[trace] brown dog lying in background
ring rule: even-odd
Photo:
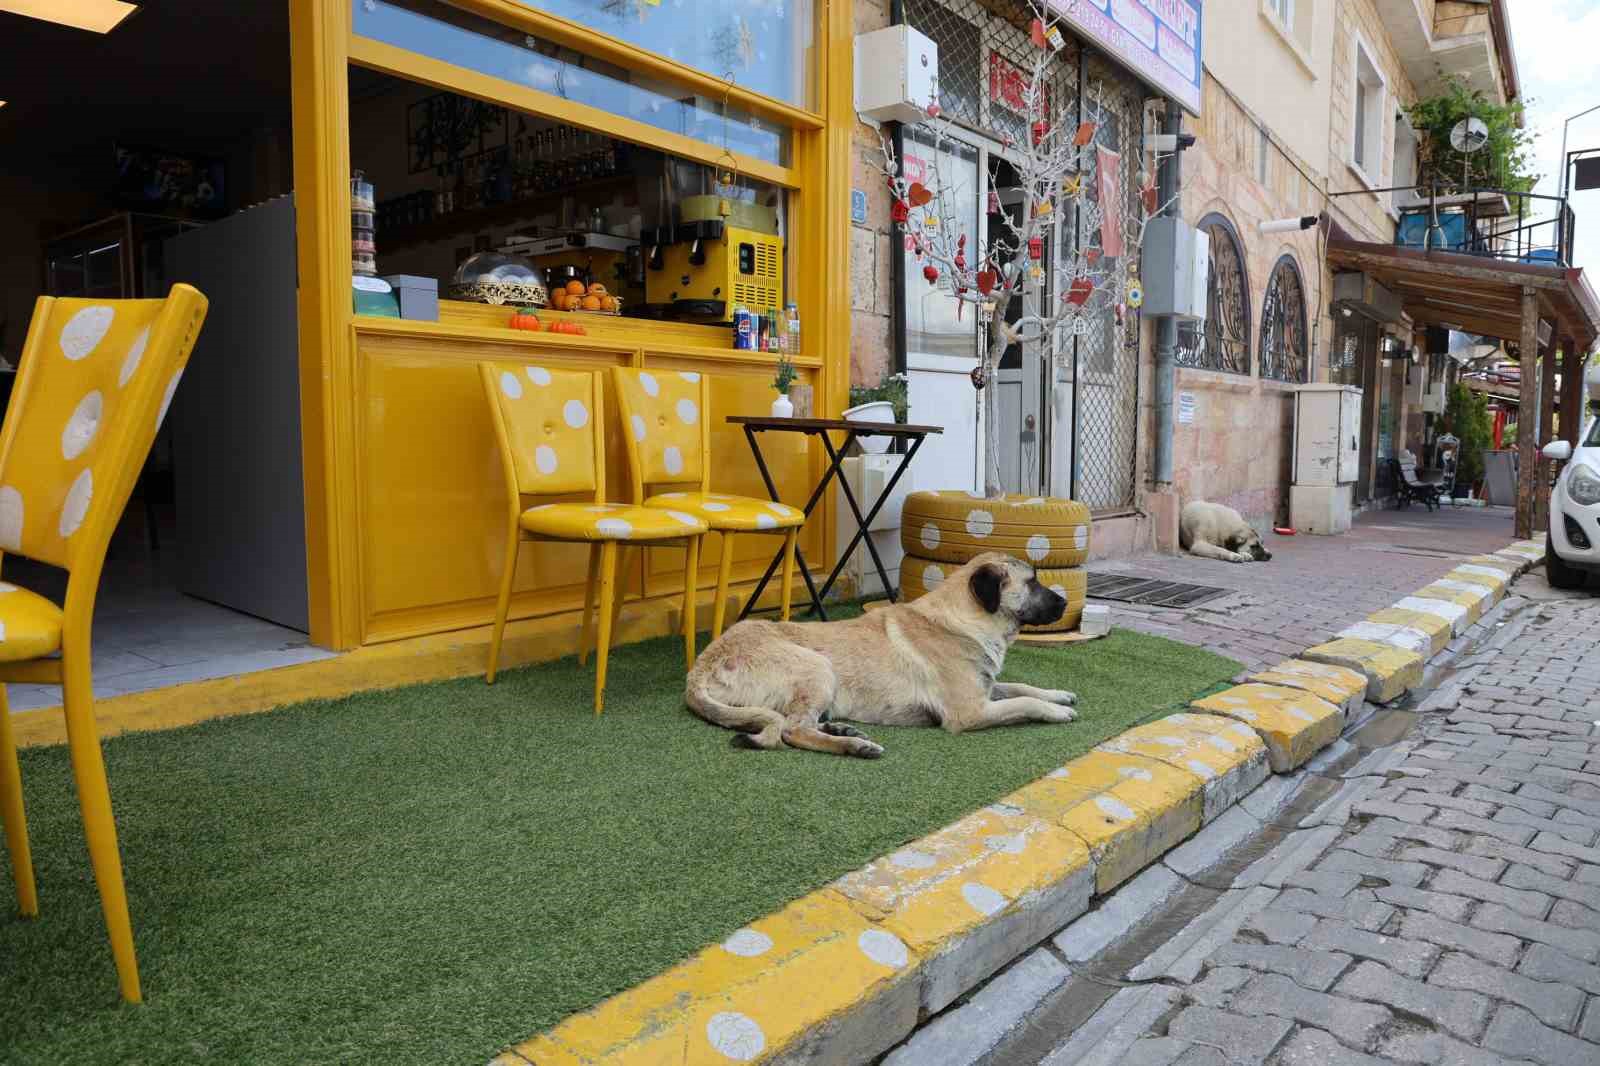
[[[1021,722],[1071,722],[1076,716],[1073,693],[996,681],[1008,649],[1023,624],[1051,624],[1064,614],[1066,599],[1040,584],[1030,563],[997,553],[987,553],[972,560],[916,602],[889,605],[846,621],[801,624],[749,619],[730,628],[701,655],[687,677],[686,703],[701,718],[744,734],[741,741],[758,748],[794,747],[866,758],[879,758],[884,748],[839,719],[893,725],[938,725],[953,733]]]

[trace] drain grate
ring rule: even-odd
[[[1087,574],[1087,594],[1089,598],[1161,607],[1189,608],[1229,594],[1234,590],[1179,582],[1144,575],[1124,573],[1097,573],[1092,571]]]

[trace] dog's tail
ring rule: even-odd
[[[738,706],[726,703],[713,696],[692,679],[686,690],[686,703],[693,712],[712,723],[735,731],[743,735],[738,739],[751,746],[770,749],[783,747],[782,734],[785,723],[785,717],[771,708],[752,706]]]

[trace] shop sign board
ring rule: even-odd
[[[1050,0],[1051,6],[1065,24],[1105,52],[1154,89],[1178,101],[1184,109],[1198,116],[1201,104],[1202,0]]]

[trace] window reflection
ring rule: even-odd
[[[778,165],[788,165],[788,137],[786,131],[736,110],[724,111],[721,102],[686,93],[611,64],[429,0],[353,0],[353,31],[358,35],[633,120]]]

